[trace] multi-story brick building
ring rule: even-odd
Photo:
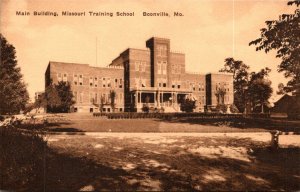
[[[169,112],[176,112],[180,111],[180,104],[184,98],[188,97],[196,101],[196,107],[195,111],[202,111],[206,108],[214,108],[218,103],[229,105],[233,103],[233,78],[232,74],[219,73],[206,75],[189,73],[185,71],[185,54],[170,51],[170,40],[162,38],[153,37],[146,41],[146,45],[147,49],[139,49],[129,48],[123,52],[106,67],[93,67],[86,64],[78,64],[58,62],[49,62],[45,75],[45,86],[47,87],[51,82],[56,83],[59,81],[66,81],[70,82],[76,103],[70,110],[76,112],[82,112],[87,111],[92,112],[97,111],[101,108],[105,112],[112,112],[110,95],[112,91],[116,93],[115,102],[115,107],[116,111],[141,111],[145,103],[153,109],[162,109]]]

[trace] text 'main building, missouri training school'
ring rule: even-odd
[[[216,107],[219,104],[224,104],[228,106],[233,103],[233,75],[224,73],[194,74],[185,71],[185,54],[170,51],[170,40],[163,38],[153,37],[146,41],[146,47],[149,49],[142,49],[128,48],[116,58],[106,67],[96,67],[86,64],[82,64],[55,62],[50,61],[45,74],[45,86],[47,87],[51,81],[56,84],[60,81],[67,81],[71,84],[71,88],[76,102],[70,109],[71,112],[98,112],[101,105],[104,112],[113,112],[110,103],[111,98],[110,95],[111,91],[115,91],[115,111],[135,111],[140,112],[145,102],[151,109],[162,109],[166,112],[180,112],[180,103],[187,97],[196,101],[196,105],[195,112],[202,111]],[[222,90],[224,94],[218,94]]]

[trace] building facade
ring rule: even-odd
[[[170,39],[151,37],[146,43],[147,49],[140,49],[128,48],[116,58],[106,67],[93,67],[86,64],[80,64],[57,62],[49,62],[45,75],[45,86],[62,81],[68,81],[71,85],[74,96],[75,104],[70,110],[74,112],[93,112],[101,110],[105,112],[119,111],[135,111],[140,112],[145,104],[152,109],[161,109],[166,112],[180,112],[180,103],[187,97],[196,101],[196,107],[195,112],[202,111],[216,107],[219,104],[229,105],[233,103],[233,78],[232,74],[219,73],[211,74],[199,74],[189,73],[185,71],[185,54],[181,53],[177,53],[170,50]],[[115,96],[114,99],[115,107],[111,106],[112,92]]]

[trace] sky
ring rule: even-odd
[[[260,37],[260,29],[266,26],[264,21],[278,19],[281,13],[291,13],[295,10],[295,6],[287,6],[287,1],[281,0],[146,0],[126,0],[122,1],[110,0],[2,0],[0,7],[1,20],[0,29],[5,38],[15,47],[18,63],[24,76],[24,80],[27,84],[31,99],[36,91],[44,91],[44,74],[49,61],[55,61],[88,64],[92,66],[106,66],[123,51],[128,48],[146,48],[145,41],[151,37],[163,37],[171,39],[171,50],[186,53],[186,71],[202,73],[216,72],[223,67],[225,58],[232,57],[236,60],[241,60],[249,66],[251,71],[257,71],[265,67],[273,69],[270,76],[274,90],[273,100],[277,100],[276,92],[278,83],[287,81],[282,74],[277,72],[277,67],[281,59],[275,58],[276,50],[267,54],[263,51],[257,52],[254,46],[248,46],[249,42]],[[98,12],[134,12],[134,16],[129,17],[89,16],[89,11]],[[168,12],[171,17],[144,17],[142,12]],[[34,16],[34,11],[44,11],[57,12],[60,16]],[[62,16],[61,11],[78,12],[86,12],[86,16]],[[29,16],[16,15],[17,11],[31,12]],[[173,17],[174,12],[181,12],[183,16]]]

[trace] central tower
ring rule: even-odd
[[[170,70],[170,41],[169,39],[153,37],[146,41],[146,45],[150,50],[150,59],[151,81],[151,87],[170,87]]]

